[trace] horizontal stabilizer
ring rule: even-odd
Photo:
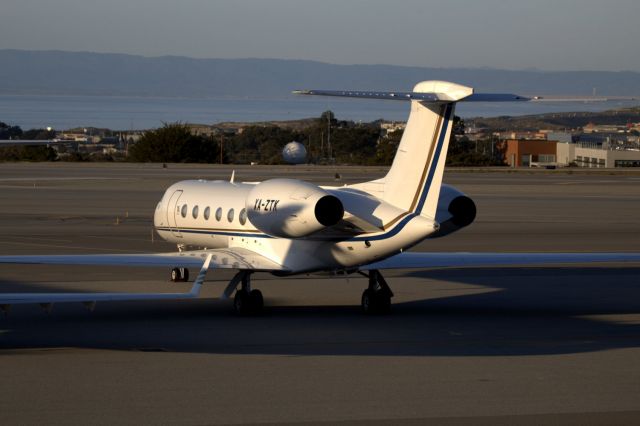
[[[430,103],[442,103],[456,101],[449,98],[441,93],[400,92],[361,91],[344,91],[322,90],[295,90],[293,94],[324,96],[345,97],[384,100],[391,100],[406,101],[415,100]],[[457,100],[460,102],[525,102],[533,99],[515,94],[505,94],[479,93]]]

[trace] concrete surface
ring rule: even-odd
[[[14,306],[8,318],[0,317],[0,411],[4,424],[147,423],[192,424],[250,423],[369,424],[638,424],[640,415],[640,265],[570,266],[549,268],[484,268],[389,272],[385,275],[396,295],[391,316],[363,317],[357,308],[365,279],[304,276],[283,279],[261,274],[253,282],[265,295],[267,309],[262,317],[236,318],[229,304],[215,299],[232,274],[211,270],[201,301],[102,303],[91,314],[81,305],[56,305],[49,315],[36,306]],[[165,187],[177,180],[187,178],[229,178],[232,168],[215,166],[100,164],[1,164],[0,173],[0,231],[3,236],[1,254],[80,253],[171,251],[174,247],[151,238],[151,214]],[[640,251],[640,174],[492,173],[446,173],[445,181],[466,191],[478,204],[477,223],[453,236],[424,242],[417,251]],[[0,291],[174,291],[191,285],[168,283],[168,272],[163,269],[1,265]],[[302,177],[322,184],[342,184],[382,176],[383,168],[290,167],[236,167],[236,179],[250,181],[277,176]]]

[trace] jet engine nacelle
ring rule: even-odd
[[[476,216],[476,207],[474,201],[455,188],[444,183],[441,188],[436,214],[435,220],[440,224],[440,228],[435,233],[430,235],[429,238],[438,238],[450,234],[471,224],[474,220]]]
[[[246,200],[246,210],[249,221],[259,230],[269,235],[287,238],[298,238],[308,236],[323,229],[337,224],[344,217],[344,208],[342,202],[337,198],[318,186],[302,181],[291,179],[271,179],[258,184],[250,190]]]

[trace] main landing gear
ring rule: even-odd
[[[387,283],[378,270],[370,270],[368,275],[362,272],[360,272],[363,276],[368,276],[369,280],[369,285],[367,289],[365,289],[362,295],[361,302],[362,311],[366,314],[386,314],[390,312],[391,308],[391,298],[393,297],[393,293]]]
[[[224,298],[228,298],[235,290],[235,294],[233,306],[236,313],[242,316],[261,314],[264,306],[264,300],[261,291],[256,289],[251,290],[251,272],[243,270],[237,273],[230,282],[224,292]],[[377,270],[371,270],[367,273],[363,272],[358,272],[362,275],[368,277],[369,283],[368,288],[364,290],[361,299],[361,307],[364,314],[386,314],[390,312],[391,308],[391,299],[394,295],[381,273]],[[176,282],[188,281],[189,276],[189,272],[187,268],[173,268],[171,271],[171,281]],[[239,283],[241,288],[236,289]]]
[[[233,306],[236,313],[243,316],[250,315],[256,315],[262,312],[264,305],[264,300],[261,291],[256,289],[251,290],[251,279],[250,281],[251,272],[246,270],[241,270],[234,276],[227,286],[223,295],[223,299],[228,299],[235,290],[235,294]],[[188,281],[189,277],[189,270],[186,268],[180,268],[176,267],[171,269],[170,278],[172,282],[181,282]],[[238,289],[238,284],[241,287]]]
[[[236,313],[242,316],[251,315],[256,315],[261,313],[264,306],[263,296],[260,290],[255,289],[251,290],[250,278],[251,272],[245,271],[239,271],[239,277],[241,284],[241,288],[236,291],[234,299],[234,309]]]

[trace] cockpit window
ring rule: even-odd
[[[210,214],[210,208],[211,207],[207,206],[204,211],[203,214],[205,220],[209,220]]]
[[[199,207],[197,205],[193,207],[192,212],[192,217],[195,219],[197,219],[199,211]]]
[[[188,208],[187,204],[184,204],[181,209],[181,216],[186,219]]]

